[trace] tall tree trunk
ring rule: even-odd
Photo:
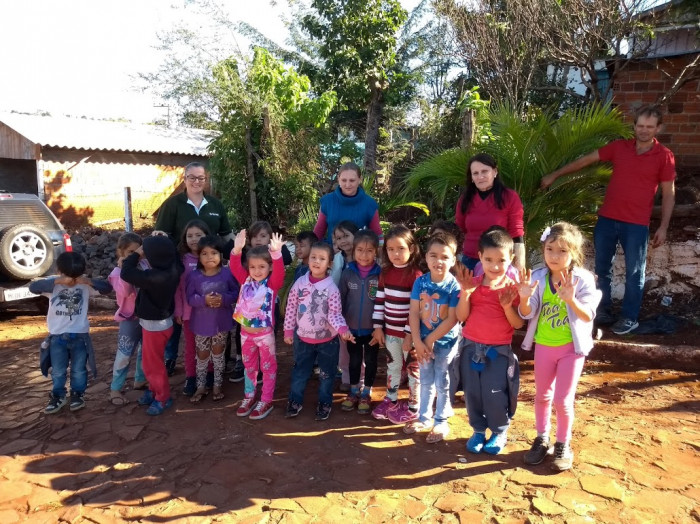
[[[378,84],[378,79],[370,78],[371,99],[367,111],[367,116],[365,140],[364,171],[365,176],[374,176],[377,170],[377,149],[379,137],[379,131],[384,103],[383,89]]]
[[[258,219],[258,215],[256,191],[256,185],[254,169],[254,151],[251,136],[251,130],[249,126],[246,126],[245,134],[246,152],[246,157],[247,163],[246,167],[248,182],[250,201],[251,222],[256,222]]]
[[[465,149],[469,148],[472,144],[474,140],[474,110],[468,109],[463,112],[462,118],[462,130],[461,147]]]

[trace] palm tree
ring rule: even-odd
[[[572,222],[590,234],[595,221],[595,213],[601,202],[611,171],[610,167],[603,164],[592,165],[566,178],[561,178],[547,191],[540,190],[540,181],[542,177],[569,162],[604,145],[613,139],[630,136],[632,130],[623,122],[621,112],[608,106],[591,105],[583,108],[569,110],[561,115],[550,112],[524,116],[510,107],[504,105],[492,108],[489,115],[492,137],[484,143],[476,144],[469,150],[459,149],[447,150],[417,165],[406,178],[405,195],[424,201],[430,200],[453,212],[459,191],[464,187],[467,161],[476,152],[490,153],[499,163],[499,173],[506,185],[518,192],[523,203],[527,246],[538,246],[540,233],[546,226],[558,221]]]

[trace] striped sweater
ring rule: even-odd
[[[408,324],[411,290],[416,279],[422,274],[420,270],[408,267],[398,268],[393,266],[388,269],[383,269],[380,275],[373,316],[374,328],[384,329],[386,335],[403,338],[406,332],[411,332]]]

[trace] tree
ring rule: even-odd
[[[373,176],[377,169],[377,147],[383,110],[387,100],[387,94],[393,82],[400,79],[401,71],[396,69],[396,34],[408,15],[397,0],[313,0],[311,4],[313,11],[302,18],[302,27],[318,46],[318,53],[323,62],[320,73],[322,85],[332,86],[339,94],[339,103],[350,108],[363,107],[366,113],[364,169],[366,174]]]
[[[516,107],[521,106],[527,97],[544,54],[543,42],[535,36],[541,8],[545,2],[532,2],[528,0],[478,0],[466,4],[453,0],[436,0],[435,5],[437,12],[448,20],[452,26],[457,42],[457,52],[462,61],[468,65],[469,73],[492,101],[499,103],[509,103]]]
[[[469,68],[476,81],[491,99],[499,103],[506,102],[519,107],[536,91],[548,91],[574,97],[582,101],[606,102],[616,76],[629,62],[645,55],[653,38],[653,13],[643,18],[638,15],[650,4],[650,0],[574,0],[543,2],[533,2],[529,0],[476,0],[467,4],[452,0],[436,0],[437,11],[449,20],[456,34],[460,56],[469,64]],[[567,87],[568,73],[573,69],[579,70],[581,82],[588,88],[584,96]],[[605,76],[601,76],[600,70],[606,70]]]
[[[241,61],[232,58],[221,61],[214,69],[213,76],[217,90],[216,97],[220,119],[216,127],[220,134],[210,145],[211,154],[210,167],[228,201],[236,212],[237,225],[244,227],[251,222],[263,218],[279,223],[292,221],[305,202],[315,198],[314,180],[318,164],[318,132],[323,126],[336,102],[336,94],[330,90],[315,97],[310,96],[310,81],[306,76],[300,75],[292,68],[287,68],[262,48],[255,48],[253,61],[241,72]]]
[[[542,176],[614,139],[631,135],[629,127],[623,123],[621,113],[608,107],[591,104],[584,108],[567,110],[561,115],[549,112],[522,116],[507,105],[493,107],[490,114],[491,138],[470,150],[458,148],[445,151],[416,166],[406,180],[406,194],[424,202],[431,197],[435,206],[430,208],[440,213],[439,208],[444,209],[447,216],[454,216],[454,208],[459,194],[465,183],[467,162],[470,156],[477,152],[488,152],[497,160],[501,177],[506,185],[518,192],[523,203],[527,243],[531,248],[537,245],[542,230],[548,225],[563,220],[576,224],[590,233],[595,222],[595,215],[603,195],[605,185],[611,172],[609,167],[603,164],[593,165],[565,179],[561,179],[548,191],[539,190]]]

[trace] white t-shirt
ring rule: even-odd
[[[89,333],[88,304],[89,296],[100,294],[90,286],[79,284],[71,287],[63,285],[54,285],[53,293],[45,293],[49,298],[49,309],[47,317],[47,322],[49,333],[55,335],[66,333]]]

